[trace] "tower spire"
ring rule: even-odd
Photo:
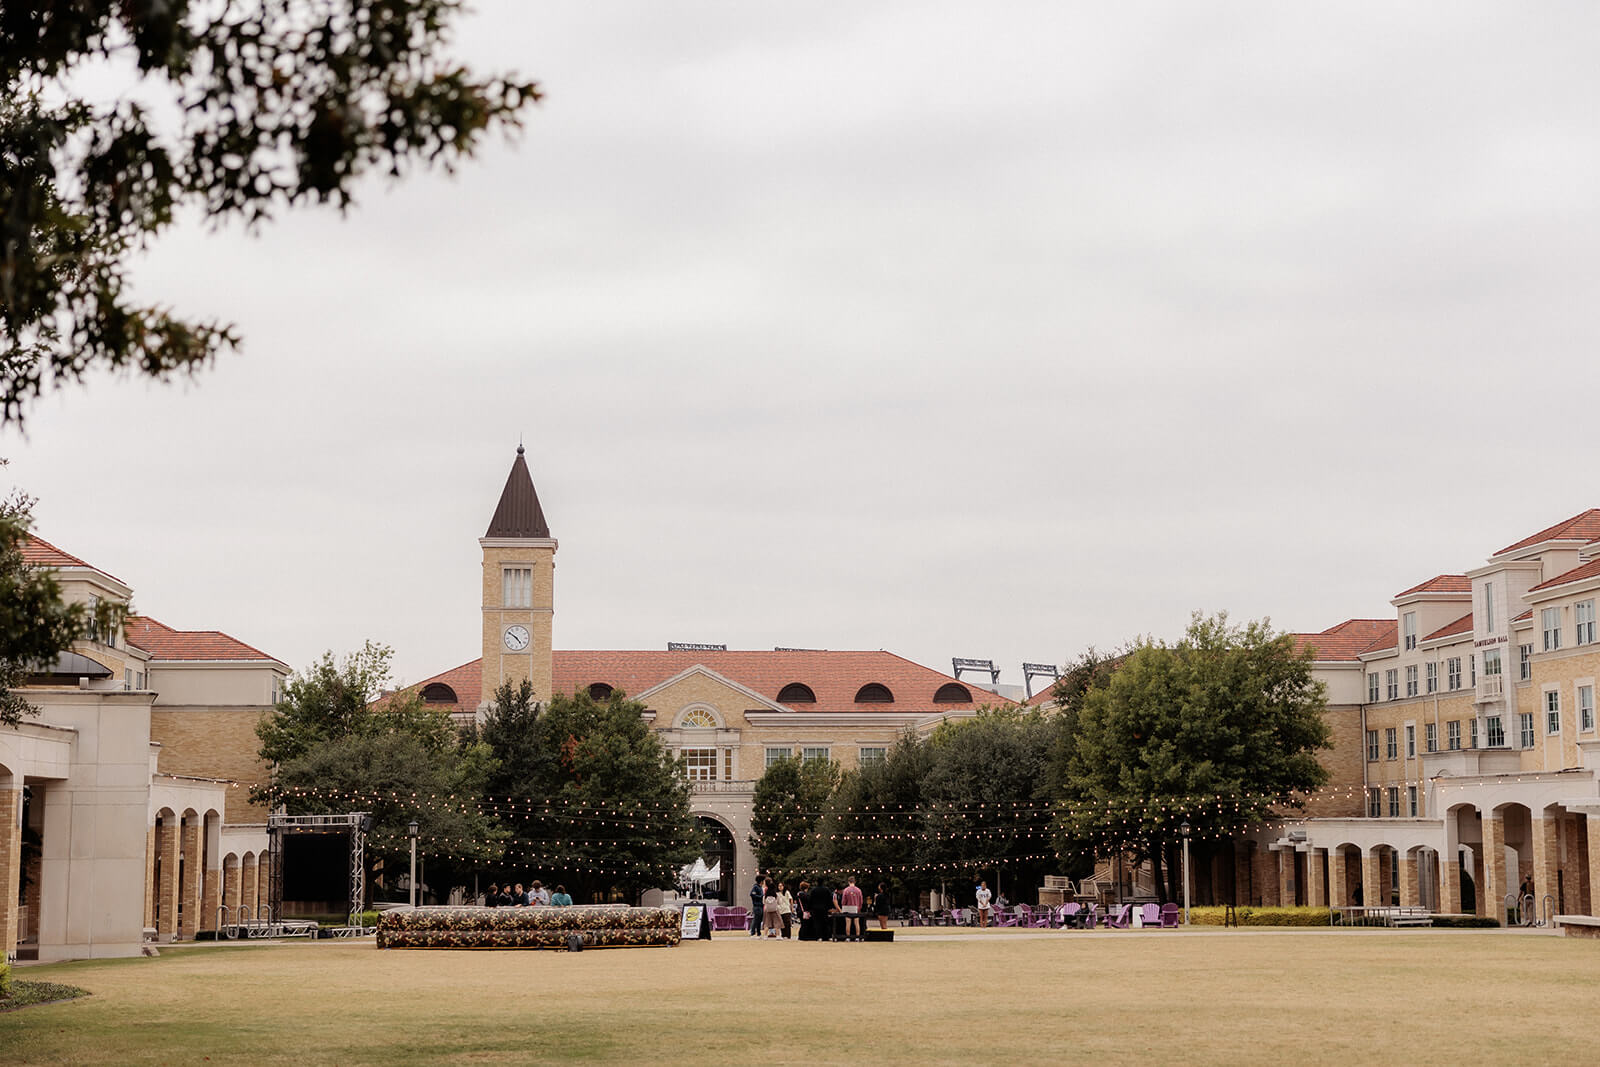
[[[523,444],[519,442],[515,459],[489,526],[484,536],[494,538],[549,538],[551,534],[527,466]]]

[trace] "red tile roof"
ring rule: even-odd
[[[219,631],[178,631],[146,616],[129,616],[124,623],[128,643],[150,653],[153,661],[277,661],[273,657]]]
[[[1586,543],[1600,538],[1600,509],[1590,509],[1521,540],[1496,552],[1497,556],[1551,541],[1573,541]]]
[[[1394,619],[1350,619],[1315,635],[1303,633],[1291,635],[1302,644],[1312,646],[1317,661],[1355,661],[1361,653],[1394,646],[1396,642],[1397,624]]]
[[[1418,593],[1428,592],[1445,593],[1471,593],[1471,581],[1464,575],[1446,575],[1442,574],[1396,594],[1395,599]]]
[[[1530,620],[1532,616],[1532,609],[1530,608],[1512,619],[1512,622],[1517,622]]]
[[[1550,579],[1533,586],[1530,591],[1534,591],[1571,583],[1595,576],[1600,574],[1600,558],[1596,558],[1579,566]]]
[[[34,535],[27,534],[20,545],[24,562],[29,565],[54,568],[73,567],[81,567],[95,570],[120,583],[121,579],[79,558],[64,551]]]
[[[1425,636],[1422,640],[1428,641],[1438,638],[1473,632],[1473,614],[1469,612],[1461,617]]]
[[[634,696],[699,664],[775,702],[780,692],[792,682],[810,687],[817,701],[784,705],[800,712],[916,712],[930,714],[954,710],[972,710],[983,704],[1010,706],[1013,701],[885,651],[742,651],[558,650],[554,651],[554,690],[567,694],[600,682]],[[407,689],[419,689],[437,681],[450,686],[458,697],[455,705],[432,705],[454,712],[472,712],[484,697],[480,659],[420,681]],[[869,683],[884,685],[894,695],[894,703],[855,703],[856,692]],[[967,690],[969,701],[934,703],[935,693],[952,682]]]

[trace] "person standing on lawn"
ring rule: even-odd
[[[979,917],[979,923],[981,927],[987,927],[989,923],[992,895],[985,882],[980,880],[976,892],[976,904]]]
[[[889,894],[886,883],[880,882],[873,900],[873,911],[879,922],[881,930],[887,930],[887,920],[891,911]]]
[[[840,893],[840,909],[844,915],[845,941],[859,941],[862,937],[861,914],[864,897],[862,890],[857,886],[855,876],[848,876],[847,885]]]
[[[749,933],[751,937],[759,937],[763,923],[765,893],[763,876],[757,875],[749,894],[751,911]]]

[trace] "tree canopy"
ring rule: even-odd
[[[500,686],[478,734],[499,765],[489,778],[497,787],[484,798],[485,809],[496,814],[509,833],[503,865],[541,878],[558,879],[574,891],[575,899],[671,886],[679,867],[693,859],[701,845],[690,811],[690,791],[683,769],[643,718],[645,707],[619,691],[598,702],[586,692],[556,695],[543,709],[532,701],[531,686]]]
[[[789,871],[804,869],[815,865],[820,854],[814,839],[817,826],[841,779],[840,765],[829,759],[803,760],[792,755],[771,763],[757,781],[753,793],[750,844],[755,851],[757,864],[763,870]]]
[[[170,309],[141,303],[130,292],[127,267],[134,255],[190,208],[214,223],[234,217],[254,226],[283,207],[314,201],[347,207],[360,177],[377,169],[397,177],[418,164],[450,167],[473,152],[489,129],[516,125],[522,108],[539,97],[536,85],[512,75],[479,77],[443,53],[462,0],[235,0],[225,3],[78,1],[0,4],[0,205],[0,410],[0,423],[23,421],[26,402],[52,383],[80,380],[94,366],[132,370],[159,380],[192,369],[241,342],[227,323],[184,318]],[[82,93],[83,72],[109,70],[132,83],[110,103],[95,102]]]
[[[1079,695],[1072,732],[1059,749],[1062,811],[1058,818],[1058,845],[1065,847],[1086,840],[1102,853],[1124,851],[1154,858],[1159,866],[1179,837],[1180,823],[1189,822],[1193,836],[1206,840],[1229,836],[1287,807],[1303,807],[1303,795],[1323,785],[1328,777],[1316,754],[1330,745],[1324,688],[1312,675],[1310,654],[1289,635],[1274,633],[1265,621],[1232,626],[1224,613],[1209,618],[1196,614],[1181,641],[1171,644],[1149,641],[1136,645],[1116,670],[1100,671]]]

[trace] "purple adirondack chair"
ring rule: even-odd
[[[1118,929],[1128,929],[1131,925],[1132,904],[1124,904],[1104,916],[1105,925]]]
[[[1161,907],[1154,903],[1145,903],[1141,909],[1141,921],[1143,926],[1149,928],[1158,928],[1161,923]]]
[[[1019,925],[1019,916],[1017,907],[1007,910],[995,910],[993,914],[995,927],[1011,927]]]
[[[1176,928],[1180,925],[1181,917],[1181,907],[1175,903],[1168,903],[1161,908],[1161,925],[1162,929]]]
[[[1074,902],[1065,904],[1059,909],[1058,916],[1059,925],[1063,927],[1070,927],[1079,925],[1080,919],[1081,906]]]
[[[1083,928],[1087,930],[1093,930],[1097,924],[1104,916],[1099,912],[1097,905],[1091,902],[1087,907],[1084,913]]]

